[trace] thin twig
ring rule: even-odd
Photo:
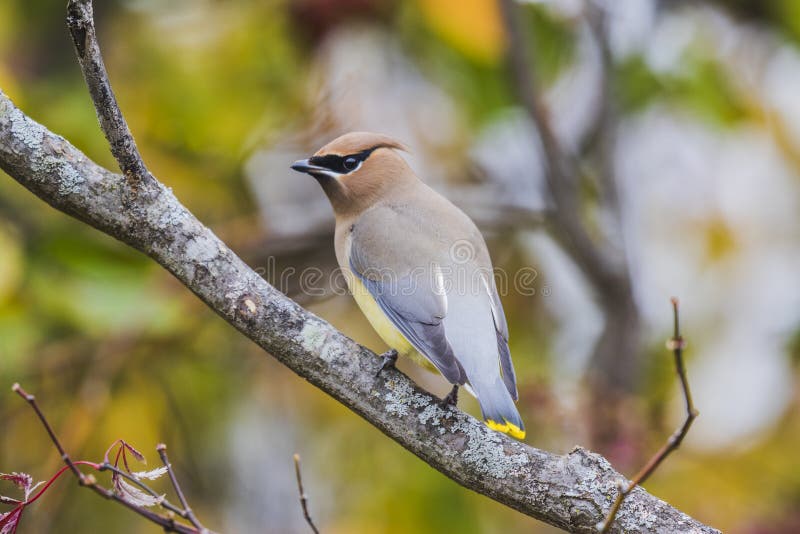
[[[670,436],[666,442],[656,453],[640,470],[629,483],[620,482],[618,494],[605,520],[598,525],[598,530],[603,534],[608,532],[621,505],[626,496],[638,485],[644,483],[666,458],[671,453],[678,448],[687,434],[693,422],[699,414],[694,405],[683,359],[683,350],[686,345],[680,332],[679,313],[679,304],[678,299],[673,297],[671,301],[673,307],[674,325],[673,337],[668,340],[667,348],[673,352],[676,371],[679,377],[685,402],[686,417],[682,425]]]
[[[93,475],[85,475],[86,482],[85,486],[104,498],[118,503],[122,505],[163,528],[165,532],[175,532],[181,534],[198,534],[195,529],[175,522],[172,518],[161,515],[129,502],[111,490],[104,487],[98,483]]]
[[[298,488],[300,501],[304,517],[314,534],[320,534],[312,519],[308,511],[307,498],[303,487],[300,464],[300,456],[296,452],[293,457]]]
[[[43,425],[49,436],[64,462],[78,479],[81,485],[86,484],[85,476],[77,467],[66,452],[48,421],[39,407],[35,399],[34,395],[28,393],[21,387],[19,383],[14,383],[11,390],[16,393],[26,401],[32,408]]]
[[[197,528],[200,533],[204,534],[209,532],[207,528],[202,525],[193,512],[187,501],[170,463],[166,452],[167,446],[162,443],[157,445],[156,449],[160,457],[162,462],[166,468],[172,484],[183,508],[181,515],[187,519]]]
[[[116,100],[103,60],[97,39],[93,16],[92,0],[69,0],[67,7],[67,25],[71,35],[81,69],[97,113],[101,128],[110,145],[110,149],[121,170],[131,183],[155,180],[145,166],[129,128]]]
[[[125,500],[121,496],[99,484],[92,474],[87,475],[80,471],[76,464],[65,450],[46,417],[39,407],[34,396],[27,392],[16,382],[11,389],[27,402],[35,412],[48,434],[52,442],[61,455],[65,464],[78,480],[81,486],[89,488],[102,497],[119,503],[163,528],[167,532],[176,532],[180,534],[198,534],[197,530],[177,523],[171,518],[159,514]],[[101,470],[110,470],[122,476],[141,487],[150,494],[156,496],[155,492],[136,478],[106,462],[96,466]],[[97,465],[86,462],[77,462],[82,464]],[[176,513],[180,513],[180,509],[175,506]],[[38,496],[31,500],[35,500]]]

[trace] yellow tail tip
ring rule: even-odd
[[[493,420],[489,419],[484,422],[490,429],[507,434],[518,440],[522,440],[525,438],[526,434],[525,430],[520,428],[512,423],[511,423],[506,420],[502,423],[499,423]]]

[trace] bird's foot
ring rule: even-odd
[[[398,353],[396,349],[392,349],[387,351],[380,355],[382,359],[382,364],[376,374],[376,377],[380,375],[385,369],[391,369],[395,368],[395,364],[398,358]]]
[[[450,406],[457,407],[459,385],[455,384],[452,389],[440,402],[441,405],[444,409]]]

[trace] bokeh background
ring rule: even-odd
[[[591,177],[596,160],[586,158],[580,217],[597,233],[614,233],[629,267],[637,320],[629,325],[638,342],[633,376],[623,393],[609,393],[610,415],[588,384],[596,345],[610,319],[603,302],[541,223],[548,204],[534,126],[516,103],[505,61],[505,31],[493,0],[295,0],[113,0],[95,6],[100,39],[114,88],[149,167],[186,205],[269,280],[360,342],[379,352],[385,349],[348,297],[331,295],[326,279],[299,279],[306,266],[327,273],[333,264],[331,210],[314,180],[289,170],[289,164],[345,130],[366,129],[390,133],[411,145],[410,163],[421,176],[472,214],[487,236],[496,265],[510,273],[532,266],[537,274],[529,291],[503,294],[529,444],[565,453],[577,444],[596,448],[631,475],[682,419],[681,397],[664,341],[671,332],[670,295],[680,296],[690,382],[701,414],[683,447],[645,484],[648,490],[703,521],[730,533],[800,532],[800,208],[800,3],[794,0],[598,1],[608,18],[611,94],[618,114],[612,158],[620,193],[614,218],[603,210]],[[459,487],[283,367],[233,330],[151,260],[48,207],[0,172],[0,472],[25,471],[42,480],[57,470],[60,460],[30,410],[9,389],[17,381],[36,394],[73,457],[97,460],[112,441],[124,437],[157,462],[154,445],[165,441],[195,510],[209,527],[224,532],[305,532],[294,481],[292,453],[301,453],[312,515],[325,533],[551,532],[555,530]],[[0,4],[0,86],[24,111],[110,169],[117,169],[98,127],[65,27],[63,0],[3,0]],[[599,142],[610,132],[590,132],[601,104],[602,52],[589,29],[582,0],[523,2],[522,21],[558,136],[571,152]],[[65,479],[26,512],[20,532],[155,532],[155,528]],[[441,395],[449,388],[436,376],[402,365],[420,384]],[[477,404],[463,398],[461,408],[477,415]],[[631,371],[605,363],[606,375]]]

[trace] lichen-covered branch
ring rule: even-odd
[[[492,431],[465,413],[440,406],[437,398],[419,388],[401,372],[392,369],[376,377],[380,361],[375,355],[281,294],[250,268],[178,201],[169,189],[156,180],[133,185],[125,177],[102,168],[61,137],[26,116],[0,90],[0,168],[46,203],[136,248],[157,261],[228,322],[298,374],[358,414],[409,451],[460,484],[533,517],[573,532],[592,532],[615,498],[619,475],[603,457],[579,448],[563,456],[533,448]],[[614,532],[716,532],[637,487],[626,499],[615,520]]]
[[[93,6],[91,0],[69,0],[67,7],[67,23],[80,66],[93,101],[101,128],[108,139],[111,152],[119,164],[123,174],[131,180],[153,181],[153,177],[147,169],[137,149],[132,134],[118,105],[107,74],[96,36],[93,15]]]

